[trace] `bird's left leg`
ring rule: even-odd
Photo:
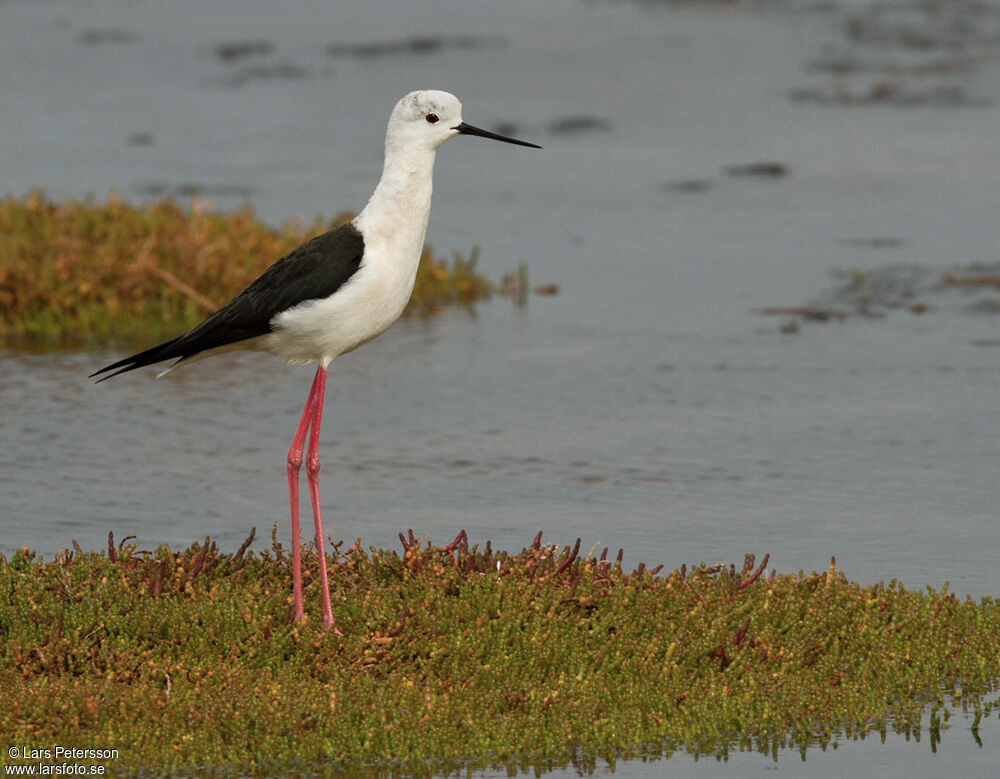
[[[318,477],[320,466],[318,451],[318,443],[325,392],[326,371],[321,365],[317,371],[314,389],[315,393],[308,448],[306,456],[306,471],[314,519],[324,620],[324,627],[328,629],[333,626],[333,619],[327,574],[324,537],[322,525]]]
[[[315,412],[317,386],[320,379],[320,367],[311,386],[301,418],[287,456],[287,474],[289,489],[291,525],[293,596],[294,622],[300,622],[303,617],[303,611],[299,514],[298,481],[299,473],[303,458],[303,450],[307,433]]]

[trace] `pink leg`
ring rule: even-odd
[[[320,466],[318,451],[318,442],[321,424],[325,390],[326,371],[321,366],[317,372],[314,389],[313,416],[306,460],[307,478],[310,494],[315,526],[315,534],[324,619],[324,628],[328,629],[332,627],[334,622],[331,607],[325,555],[325,545],[322,524],[318,477]]]
[[[300,622],[303,617],[301,566],[300,559],[300,543],[298,478],[303,456],[303,449],[307,432],[313,418],[316,401],[316,391],[321,372],[325,373],[321,367],[315,377],[305,404],[304,410],[287,456],[287,472],[291,515],[293,595],[294,605],[294,622]]]

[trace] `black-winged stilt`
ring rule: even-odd
[[[319,364],[287,457],[287,472],[291,513],[294,620],[303,619],[300,555],[298,481],[306,435],[311,431],[305,462],[314,522],[325,628],[333,625],[327,576],[318,484],[319,461],[318,445],[327,369],[335,357],[353,350],[383,332],[401,315],[412,291],[431,206],[433,164],[438,146],[462,133],[535,148],[539,146],[489,132],[464,123],[458,98],[446,92],[430,90],[412,92],[398,101],[388,121],[382,177],[366,207],[351,222],[312,239],[275,262],[226,305],[190,331],[164,343],[106,366],[91,376],[106,374],[100,381],[134,369],[167,360],[176,360],[164,373],[184,363],[234,349],[255,349],[269,352],[293,364]]]

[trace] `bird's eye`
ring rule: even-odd
[[[426,121],[430,124],[436,124],[439,120],[439,116],[434,113],[430,113],[425,116]]]

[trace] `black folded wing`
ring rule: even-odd
[[[91,377],[107,373],[99,382],[122,373],[170,359],[185,360],[205,351],[251,339],[272,332],[271,320],[278,314],[306,301],[330,297],[359,270],[364,252],[364,237],[350,222],[309,240],[274,263],[228,303],[190,331],[176,338],[111,364],[93,373]]]

